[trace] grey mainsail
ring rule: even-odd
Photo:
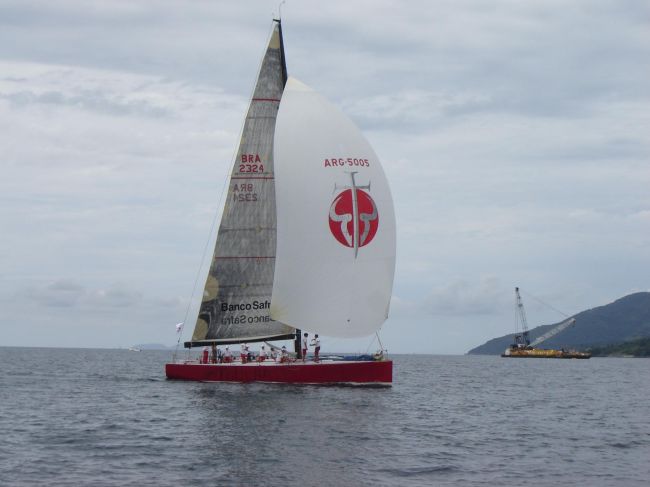
[[[223,343],[249,342],[271,339],[294,338],[294,329],[270,318],[270,309],[275,263],[276,239],[276,213],[273,150],[276,116],[287,77],[283,49],[280,23],[276,21],[260,70],[243,129],[239,148],[231,175],[227,197],[200,309],[191,342],[185,342],[186,347],[197,346],[212,342]]]

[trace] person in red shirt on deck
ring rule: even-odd
[[[206,345],[206,347],[204,347],[202,354],[202,358],[200,362],[203,364],[208,364],[209,362],[209,349]]]

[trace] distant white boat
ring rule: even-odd
[[[130,351],[137,352],[139,352],[142,350],[139,348],[135,347],[131,347],[127,349]]]

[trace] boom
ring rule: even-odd
[[[576,322],[575,318],[569,318],[539,337],[530,344],[531,347],[534,347],[538,345],[559,333],[575,323]]]

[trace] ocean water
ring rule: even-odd
[[[0,348],[0,486],[132,486],[291,485],[307,486],[556,485],[624,486],[647,485],[650,478],[650,359],[522,360],[474,356],[394,356],[394,387],[385,389],[251,384],[194,383],[165,380],[163,366],[170,358],[170,352],[113,350]]]

